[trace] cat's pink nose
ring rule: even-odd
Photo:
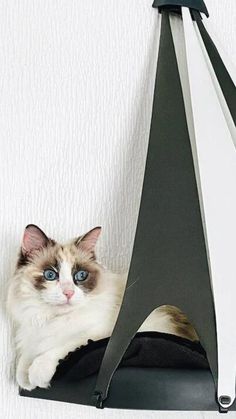
[[[64,290],[63,292],[65,296],[69,299],[71,299],[71,298],[74,294],[74,290]]]

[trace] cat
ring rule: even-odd
[[[30,224],[25,229],[14,274],[9,282],[7,301],[7,310],[12,321],[16,355],[16,381],[20,387],[30,391],[36,387],[48,388],[59,361],[70,352],[82,345],[86,345],[89,339],[98,340],[111,335],[120,307],[128,275],[114,273],[98,261],[95,252],[95,246],[102,229],[98,226],[65,244],[61,244],[50,238],[36,225]],[[156,331],[174,334],[192,340],[198,340],[196,332],[183,313],[178,309],[172,306],[162,306],[153,311],[141,326],[139,331]]]

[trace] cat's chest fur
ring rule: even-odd
[[[119,310],[126,278],[119,277],[119,287],[117,284],[109,289],[108,288],[101,294],[93,296],[85,305],[78,305],[75,307],[62,308],[60,315],[50,307],[36,305],[32,302],[28,301],[28,310],[25,306],[23,311],[18,307],[20,321],[16,328],[16,342],[18,350],[22,352],[34,353],[34,356],[41,354],[57,346],[62,346],[66,343],[71,342],[71,348],[86,344],[89,338],[95,340],[105,337],[110,336]]]

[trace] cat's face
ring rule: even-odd
[[[26,291],[30,294],[30,290],[42,300],[46,303],[54,306],[67,307],[85,303],[87,297],[99,291],[99,277],[102,271],[102,267],[96,260],[94,249],[96,242],[102,228],[98,227],[64,245],[62,245],[49,238],[36,225],[30,225],[26,227],[23,238],[17,268],[17,270],[21,273]]]

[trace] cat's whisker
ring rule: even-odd
[[[141,279],[140,278],[139,276],[137,279],[126,288],[126,291],[130,288]]]

